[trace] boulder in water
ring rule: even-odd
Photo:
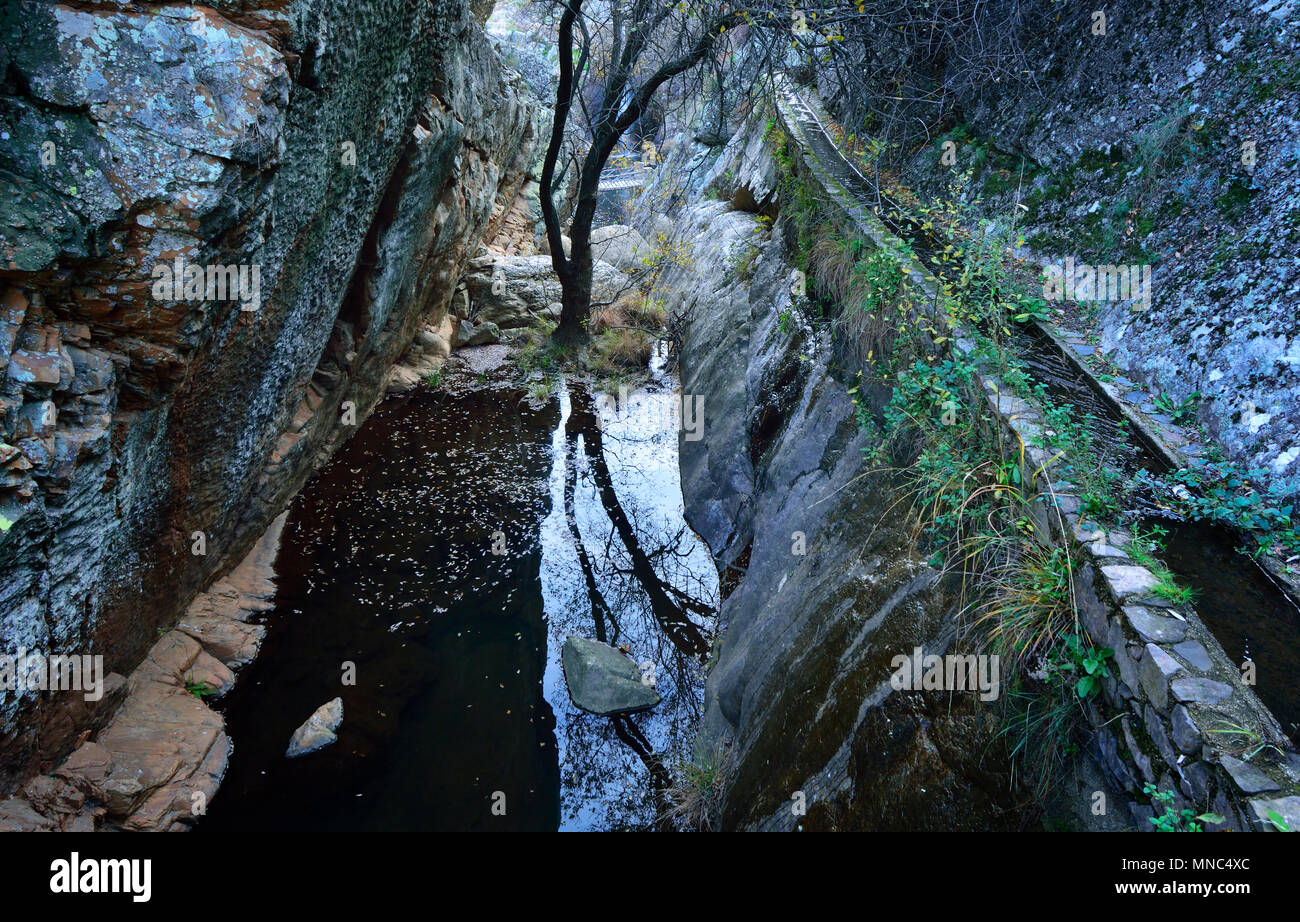
[[[321,749],[337,741],[336,731],[343,719],[343,707],[341,697],[336,697],[319,708],[296,730],[291,738],[286,754],[286,758],[296,758]]]
[[[603,716],[611,716],[645,710],[657,705],[662,700],[652,685],[644,683],[639,670],[634,662],[615,648],[607,644],[570,635],[565,642],[562,654],[563,671],[570,697],[578,708]]]

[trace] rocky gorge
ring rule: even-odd
[[[645,113],[646,144],[619,149],[619,181],[600,186],[586,350],[552,339],[565,294],[542,221],[541,197],[557,195],[571,218],[581,183],[567,174],[543,186],[558,59],[526,5],[417,0],[86,4],[20,0],[0,22],[0,647],[102,656],[102,695],[0,685],[0,830],[696,829],[922,831],[1141,830],[1195,823],[1236,831],[1295,828],[1300,819],[1300,703],[1291,680],[1300,660],[1295,264],[1279,241],[1295,237],[1295,4],[1215,12],[1134,2],[1110,11],[1100,36],[1089,13],[1028,5],[1023,48],[1043,48],[1026,87],[955,56],[912,68],[910,38],[878,35],[869,51],[924,88],[956,86],[924,141],[860,113],[828,56],[771,60],[743,99],[717,83],[674,89],[674,110]],[[1040,300],[1046,263],[1155,264],[1150,298]],[[921,685],[922,658],[993,665],[991,687]],[[730,61],[755,67],[743,25]],[[915,684],[899,682],[898,657],[917,659]]]
[[[4,111],[4,352],[5,533],[0,547],[5,643],[32,649],[88,648],[102,652],[116,684],[138,667],[162,631],[190,651],[166,668],[174,685],[200,654],[218,672],[238,662],[231,649],[171,629],[212,580],[244,558],[312,472],[365,418],[419,329],[441,327],[463,268],[504,220],[527,175],[544,124],[538,104],[509,90],[509,78],[463,4],[375,3],[356,11],[343,3],[94,9],[35,2],[7,8],[3,29]],[[72,694],[47,698],[4,691],[0,751],[11,785],[62,762],[79,738],[111,718],[113,693],[93,715]],[[153,298],[154,269],[179,257],[200,264],[260,266],[261,304],[249,312],[236,300],[161,301]],[[206,768],[219,778],[227,745],[213,726]]]

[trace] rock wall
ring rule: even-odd
[[[471,21],[465,0],[298,0],[288,3],[224,0],[211,4],[68,5],[27,0],[7,7],[0,28],[0,371],[0,648],[102,654],[109,671],[129,673],[196,595],[245,554],[317,465],[345,440],[381,396],[386,376],[422,325],[440,326],[465,262],[492,235],[523,182],[544,122]],[[0,690],[0,763],[8,787],[63,755],[88,723],[74,696]],[[160,290],[161,268],[242,266],[250,297],[232,298],[230,290]]]
[[[996,730],[994,710],[971,695],[937,695],[893,689],[891,660],[920,646],[927,655],[955,650],[956,589],[917,556],[890,477],[863,474],[862,453],[868,437],[859,426],[846,379],[853,374],[851,361],[837,352],[827,332],[800,328],[790,309],[794,270],[782,222],[766,231],[756,212],[736,209],[726,200],[742,200],[757,210],[772,205],[775,171],[758,120],[722,151],[683,147],[660,175],[695,176],[690,192],[718,191],[717,179],[726,176],[722,199],[698,201],[676,216],[678,232],[690,255],[689,264],[667,274],[661,288],[671,293],[668,310],[689,315],[680,357],[683,400],[702,400],[703,439],[679,442],[687,519],[708,544],[723,575],[720,634],[711,660],[695,760],[718,766],[726,788],[719,819],[725,829],[1017,829],[1033,822],[1033,815],[1009,798],[1005,764],[987,744]],[[741,252],[756,244],[752,279],[742,279],[737,269]]]
[[[1300,753],[1188,600],[1176,605],[1156,593],[1157,576],[1132,558],[1133,536],[1121,528],[1102,528],[1083,511],[1082,488],[1071,468],[1069,442],[1056,442],[1040,409],[1001,378],[996,363],[980,358],[969,330],[958,330],[952,352],[976,364],[992,419],[1003,432],[1004,444],[1021,447],[1005,458],[1016,461],[1034,532],[1045,546],[1064,548],[1073,562],[1071,598],[1081,626],[1095,648],[1112,650],[1117,674],[1102,679],[1103,694],[1082,708],[1090,728],[1087,760],[1075,760],[1075,783],[1094,766],[1102,783],[1057,793],[1055,809],[1083,827],[1096,827],[1095,793],[1108,794],[1101,815],[1118,815],[1130,827],[1149,832],[1155,811],[1143,801],[1147,784],[1172,795],[1174,808],[1219,814],[1219,827],[1233,831],[1272,830],[1272,813],[1289,825],[1300,822]],[[938,278],[833,176],[844,155],[816,144],[788,98],[777,99],[778,122],[796,148],[795,169],[832,204],[852,233],[891,254],[930,303],[944,300]],[[1145,435],[1161,446],[1163,457],[1173,457],[1160,431],[1148,429]],[[1241,737],[1260,744],[1253,754],[1238,744]],[[1071,345],[1061,342],[1062,355],[1071,355]]]
[[[1154,593],[1157,577],[1129,557],[1133,536],[1119,529],[1100,529],[1081,512],[1080,488],[1060,472],[1050,451],[1031,444],[1048,426],[1040,412],[992,375],[983,375],[987,399],[1011,440],[1030,446],[1022,460],[1021,482],[1043,486],[1029,491],[1040,532],[1051,535],[1055,546],[1066,547],[1081,564],[1073,575],[1072,594],[1082,627],[1096,648],[1113,649],[1116,674],[1102,679],[1103,696],[1084,709],[1093,730],[1091,755],[1104,770],[1111,791],[1119,793],[1133,827],[1146,832],[1156,811],[1143,801],[1146,784],[1174,794],[1173,808],[1216,813],[1224,818],[1215,830],[1246,831],[1271,830],[1270,812],[1291,826],[1300,821],[1300,756],[1271,712],[1242,679],[1242,673],[1190,604],[1176,606]],[[1240,728],[1240,735],[1267,745],[1270,754],[1253,762],[1224,728]]]
[[[967,79],[971,62],[954,58],[930,78],[962,88],[949,111],[891,155],[908,185],[933,193],[945,192],[954,170],[973,172],[969,195],[976,212],[1005,222],[1015,214],[1026,238],[1021,254],[1041,264],[1151,265],[1152,305],[1137,312],[1130,303],[1099,301],[1095,316],[1069,317],[1074,329],[1094,336],[1098,351],[1154,395],[1167,394],[1175,405],[1188,400],[1212,439],[1243,467],[1261,467],[1284,494],[1300,496],[1300,264],[1293,258],[1300,241],[1300,63],[1300,5],[1290,0],[1227,4],[1133,0],[1106,4],[1104,27],[1091,7],[1044,2],[1022,5],[1028,69],[1000,79]],[[953,141],[951,166],[942,157],[946,141]]]
[[[669,280],[682,291],[670,308],[688,316],[682,352],[683,395],[704,401],[705,440],[680,443],[688,519],[711,546],[723,575],[722,631],[710,670],[696,759],[716,764],[727,780],[720,820],[729,828],[1015,828],[1036,818],[1006,802],[1009,784],[992,741],[1004,727],[973,696],[919,694],[894,689],[888,680],[891,657],[920,645],[926,654],[953,650],[958,597],[914,552],[896,484],[862,467],[864,442],[848,392],[857,361],[838,352],[830,334],[804,329],[791,303],[792,268],[775,191],[775,172],[758,127],[750,125],[720,151],[699,149],[665,165],[674,175],[703,177],[687,189],[700,202],[685,209],[678,223],[693,264]],[[1087,707],[1091,745],[1052,799],[1051,816],[1086,827],[1151,829],[1145,783],[1174,794],[1174,807],[1221,813],[1225,829],[1271,829],[1270,811],[1293,823],[1300,806],[1300,761],[1285,735],[1192,608],[1155,598],[1153,576],[1127,558],[1128,534],[1096,531],[1079,512],[1078,490],[1053,465],[1050,450],[1030,446],[1021,461],[1026,485],[1047,469],[1054,488],[1032,507],[1037,530],[1080,560],[1073,587],[1082,625],[1097,646],[1114,649],[1116,674],[1104,680],[1104,694]],[[776,117],[799,151],[794,167],[841,209],[840,220],[862,239],[892,248],[923,291],[938,289],[932,276],[821,168],[783,105]],[[1034,409],[986,374],[990,405],[1012,444],[1032,445],[1044,422]],[[1247,762],[1222,734],[1223,726],[1237,726],[1272,746],[1276,757]],[[1089,814],[1098,791],[1110,806],[1102,819]],[[756,212],[779,216],[769,237]],[[806,817],[794,811],[798,791],[807,805]]]

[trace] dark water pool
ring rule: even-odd
[[[199,830],[528,830],[644,828],[655,824],[670,762],[688,751],[702,699],[703,665],[717,600],[716,574],[706,548],[683,523],[669,380],[661,379],[617,410],[575,386],[535,408],[520,390],[500,385],[459,393],[423,390],[386,402],[293,503],[277,562],[278,590],[263,651],[220,707],[235,747],[228,774]],[[578,711],[568,698],[559,662],[560,648],[569,634],[606,639],[652,667],[663,702],[654,711],[610,719]],[[298,760],[283,757],[290,735],[319,705],[341,695],[345,714],[337,744]],[[356,684],[343,684],[347,663],[355,666]]]

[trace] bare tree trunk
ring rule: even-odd
[[[573,59],[573,29],[575,20],[581,9],[582,0],[575,0],[562,15],[558,30],[559,58],[559,79],[551,138],[544,159],[540,182],[540,200],[553,266],[562,288],[562,309],[560,329],[573,329],[576,320],[578,328],[585,333],[583,323],[590,300],[590,269],[587,270],[587,282],[585,294],[577,290],[580,286],[575,285],[573,265],[565,255],[562,243],[562,232],[554,199],[554,176],[562,145],[565,128],[575,94]]]
[[[593,282],[593,262],[590,242],[591,218],[587,217],[585,224],[576,218],[571,226],[571,240],[570,255],[567,261],[568,279],[562,279],[561,314],[559,325],[553,335],[556,340],[571,342],[585,340],[588,336],[586,327],[590,311]]]
[[[597,204],[599,177],[619,139],[641,117],[660,86],[697,65],[714,49],[719,37],[742,20],[742,14],[723,5],[717,17],[706,22],[678,57],[662,62],[638,87],[631,84],[656,25],[664,22],[676,7],[670,3],[651,11],[639,5],[642,14],[652,12],[650,26],[643,23],[635,35],[624,36],[622,13],[616,4],[613,22],[614,45],[610,70],[603,76],[603,99],[591,125],[592,140],[579,171],[577,204],[570,225],[570,252],[566,257],[562,244],[562,232],[554,199],[555,174],[562,149],[565,128],[575,102],[580,102],[580,83],[588,49],[586,28],[581,20],[583,0],[567,0],[557,31],[559,72],[552,132],[540,179],[541,205],[553,266],[562,288],[560,322],[553,336],[558,341],[585,342],[592,295],[593,271],[590,237]],[[581,32],[585,42],[575,62],[574,52],[575,24]]]
[[[567,279],[562,277],[561,319],[554,336],[558,341],[586,341],[592,293],[594,268],[591,244],[591,232],[599,197],[599,179],[609,155],[617,141],[618,136],[611,131],[601,129],[596,132],[581,169],[576,203],[570,226],[570,252],[565,264],[568,275]]]

